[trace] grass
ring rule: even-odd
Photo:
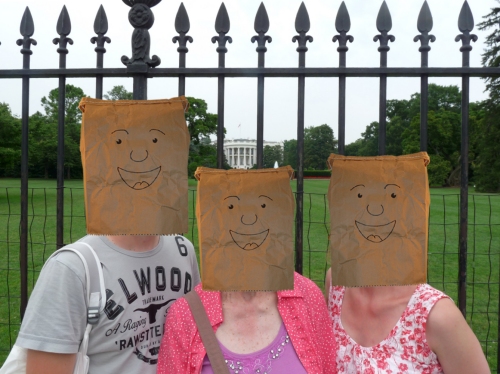
[[[499,287],[500,247],[500,195],[475,194],[471,189],[469,197],[469,217],[467,273],[467,320],[480,340],[492,370],[496,370],[497,359],[498,312],[500,293]],[[16,179],[0,179],[0,366],[4,360],[18,333],[20,320],[19,315],[20,276],[19,261],[20,180]],[[432,189],[429,234],[428,280],[431,285],[445,292],[457,302],[459,209],[459,189]],[[329,223],[329,214],[325,195],[328,187],[329,180],[306,180],[304,186],[303,273],[322,287],[325,271],[329,263],[328,245]],[[29,180],[29,248],[29,283],[30,293],[45,259],[55,250],[56,230],[56,182],[52,180]],[[68,243],[85,235],[82,181],[65,181],[65,203],[64,242]],[[190,179],[189,207],[190,231],[185,235],[198,247],[197,231],[194,215],[196,181]],[[297,185],[292,181],[292,189]]]

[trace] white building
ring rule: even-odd
[[[244,169],[248,169],[257,163],[257,141],[254,139],[224,139],[224,152],[229,165],[233,168]],[[283,148],[283,144],[279,142],[264,141],[264,146],[268,145],[271,146],[279,145]]]

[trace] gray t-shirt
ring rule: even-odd
[[[148,252],[132,252],[119,248],[103,236],[89,236],[80,239],[93,247],[102,265],[106,290],[106,305],[97,325],[93,327],[90,336],[88,354],[90,361],[90,374],[116,373],[156,373],[157,358],[164,329],[164,322],[169,308],[175,300],[191,290],[201,281],[193,245],[183,236],[161,236],[158,246]],[[77,353],[86,325],[85,270],[77,254],[63,251],[47,263],[40,275],[30,299],[16,344],[29,349],[57,353]]]

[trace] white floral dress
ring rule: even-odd
[[[427,318],[430,311],[437,301],[448,296],[427,284],[422,284],[417,287],[400,319],[385,339],[373,347],[364,347],[358,344],[347,334],[342,325],[340,316],[345,288],[337,286],[330,287],[328,309],[333,322],[333,327],[337,345],[337,367],[338,373],[358,374],[408,374],[412,373],[433,374],[444,373],[436,356],[427,343],[425,332]]]

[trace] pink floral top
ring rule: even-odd
[[[448,296],[427,284],[422,284],[417,287],[400,319],[385,339],[375,346],[371,347],[364,347],[356,343],[345,331],[341,322],[341,310],[345,287],[335,286],[330,287],[328,308],[333,322],[333,327],[337,345],[337,367],[338,373],[380,374],[407,374],[414,373],[433,374],[444,373],[435,354],[430,348],[426,340],[425,330],[428,314],[437,301]]]

